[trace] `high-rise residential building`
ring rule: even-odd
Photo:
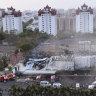
[[[57,20],[56,11],[57,10],[53,9],[47,5],[48,6],[44,7],[45,8],[41,10],[41,8],[38,12],[39,20],[39,30],[40,32],[44,32],[48,34],[50,34],[56,36],[57,32]]]
[[[6,32],[8,34],[18,34],[22,32],[23,32],[22,19],[22,13],[20,11],[16,11],[12,6],[11,8],[7,8],[7,11],[5,11],[2,13],[3,19],[2,17],[3,23],[3,32]]]
[[[56,14],[58,18],[61,17],[63,17],[65,14],[65,10],[63,9],[56,9]]]
[[[0,7],[0,18],[2,18],[2,14],[5,10],[6,9],[1,9]]]
[[[5,10],[6,9],[1,9],[0,7],[0,31],[3,25],[2,20],[2,14]]]
[[[79,7],[76,11],[76,32],[87,33],[93,33],[94,32],[93,29],[93,10],[90,6],[89,8],[85,3],[82,7],[81,5],[81,10]]]
[[[76,10],[74,9],[70,9],[68,10],[64,10],[66,11],[62,13],[65,13],[62,15],[60,11],[59,14],[60,12],[59,16],[57,12],[57,32],[60,33],[75,33],[76,31]]]
[[[66,33],[72,33],[76,32],[76,21],[75,16],[66,16],[62,17],[58,17],[57,20],[57,32],[61,33],[59,32],[63,33],[61,32]]]

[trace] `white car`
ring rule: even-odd
[[[57,82],[53,83],[53,87],[61,88],[59,87],[61,87],[61,83],[55,83]]]
[[[89,84],[88,89],[93,89],[94,87],[94,85],[90,85]]]
[[[42,81],[40,82],[40,86],[46,87],[44,86],[50,86],[51,84],[47,81]]]

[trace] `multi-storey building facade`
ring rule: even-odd
[[[75,9],[71,9],[69,10],[65,10],[64,14],[62,15],[60,12],[59,16],[57,12],[57,32],[60,33],[75,33],[76,31],[76,10]]]
[[[90,6],[89,8],[85,3],[82,7],[81,5],[81,10],[79,7],[76,11],[76,32],[87,33],[93,33],[93,10]]]
[[[22,32],[23,32],[22,19],[22,13],[19,11],[14,11],[16,10],[12,7],[10,8],[8,8],[8,10],[3,12],[2,14],[3,18],[2,17],[3,23],[3,32],[6,32],[8,34],[18,34]]]
[[[44,9],[41,10],[41,8],[38,12],[39,20],[39,30],[40,32],[44,32],[48,34],[50,34],[56,36],[57,32],[57,22],[56,11],[57,10],[53,9],[47,5]]]

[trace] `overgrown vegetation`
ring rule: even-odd
[[[1,40],[5,42],[9,42],[7,43],[12,44],[16,46],[18,50],[19,49],[23,51],[21,52],[26,52],[30,50],[31,49],[32,49],[37,46],[40,42],[42,42],[50,37],[49,36],[49,35],[45,33],[40,33],[38,29],[34,30],[36,31],[28,30],[26,30],[18,35],[10,34],[11,35],[6,34],[2,34],[1,32],[1,36],[4,35]]]
[[[5,39],[5,34],[4,33],[0,33],[0,41]]]
[[[19,33],[19,38],[16,45],[17,45],[17,48],[19,48],[25,52],[26,52],[31,49],[32,49],[37,46],[40,42],[42,42],[47,39],[50,38],[48,37],[50,36],[45,33],[40,33],[39,30],[36,29],[35,31],[30,30],[26,30],[26,31],[20,34]]]
[[[23,21],[23,31],[25,31],[27,26],[33,22],[33,19],[30,19],[29,21],[25,23]]]
[[[4,70],[4,68],[8,66],[7,62],[7,58],[6,57],[2,57],[1,59],[0,57],[0,71]]]
[[[12,87],[9,93],[11,94],[8,96],[96,96],[96,90],[95,89],[91,90],[87,90],[77,89],[72,89],[68,87],[65,87],[63,86],[59,88],[55,88],[50,86],[51,87],[44,87],[33,85],[30,86],[30,85],[26,88],[25,89],[20,86],[15,85],[13,86]]]

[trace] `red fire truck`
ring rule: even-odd
[[[0,82],[3,82],[4,81],[4,77],[0,75]]]
[[[13,73],[10,74],[6,74],[0,75],[0,82],[4,82],[3,81],[5,82],[11,79],[15,79],[16,78],[15,74],[11,74]]]

